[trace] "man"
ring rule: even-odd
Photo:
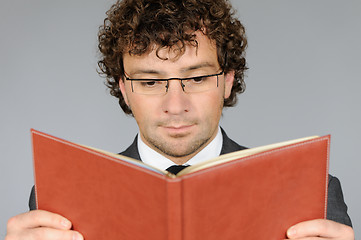
[[[111,94],[119,98],[120,105],[125,112],[133,115],[139,127],[139,134],[134,142],[123,154],[140,160],[166,170],[173,165],[190,165],[226,153],[244,148],[231,140],[218,125],[223,107],[233,106],[236,101],[236,95],[244,90],[243,78],[246,67],[244,52],[247,42],[242,24],[233,17],[230,4],[224,0],[125,0],[117,3],[107,12],[108,16],[99,34],[99,49],[103,56],[99,63],[101,71],[106,75]],[[328,220],[318,219],[300,223],[290,228],[287,233],[289,239],[353,239],[354,235],[344,202],[338,179],[330,177],[329,187]],[[81,234],[71,230],[71,222],[59,215],[45,211],[36,210],[13,217],[9,220],[6,240],[13,239],[82,239]],[[29,204],[33,207],[34,197]]]

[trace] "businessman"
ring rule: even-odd
[[[246,69],[245,50],[247,43],[244,27],[232,14],[233,10],[229,2],[224,0],[125,0],[118,2],[111,7],[99,32],[99,49],[102,56],[99,62],[100,70],[105,76],[112,95],[118,98],[120,106],[126,114],[131,114],[138,124],[139,132],[132,145],[122,153],[159,168],[177,171],[185,167],[225,153],[240,150],[244,148],[230,139],[218,124],[224,107],[232,107],[236,102],[238,94],[244,92],[244,73]],[[354,239],[354,235],[343,198],[339,182],[335,177],[330,176],[327,219],[318,219],[302,222],[287,230],[288,239]],[[6,240],[25,239],[83,239],[81,233],[71,230],[71,222],[62,216],[46,211],[34,210],[11,218],[8,223]],[[30,208],[35,209],[33,194],[30,200]]]

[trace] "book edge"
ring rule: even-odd
[[[123,163],[128,164],[133,167],[140,169],[149,173],[156,173],[157,176],[161,175],[162,176],[167,176],[168,171],[165,171],[161,170],[137,160],[133,159],[129,157],[118,154],[111,153],[104,150],[102,150],[84,145],[79,144],[60,138],[54,136],[34,129],[31,129],[33,149],[34,149],[34,135],[38,135],[70,146],[75,147],[82,150],[90,153],[93,154],[104,157],[109,160],[112,161],[119,163]],[[34,150],[33,152],[33,163],[35,167],[35,165]],[[35,171],[34,174],[35,176]]]
[[[257,152],[257,153],[241,157],[233,156],[233,154],[238,152],[227,154],[224,155],[231,155],[231,158],[226,161],[222,162],[217,162],[202,169],[202,165],[199,169],[198,167],[194,170],[190,167],[186,168],[178,173],[176,177],[180,177],[187,178],[198,174],[202,174],[205,172],[210,171],[213,167],[217,167],[223,164],[223,163],[228,164],[226,163],[233,164],[231,163],[235,160],[246,161],[252,160],[252,159],[261,155],[266,155],[275,152],[282,151],[286,149],[297,147],[301,145],[308,144],[309,144],[315,141],[321,141],[326,139],[329,143],[330,135],[327,135],[319,137],[315,137],[305,141],[301,141],[275,148],[269,149],[265,151]],[[326,178],[328,175],[328,158],[326,165],[327,163],[326,169],[327,173]],[[244,151],[248,150],[247,149],[245,150],[237,151],[239,152]],[[214,161],[216,159],[210,159]],[[188,168],[191,168],[189,172]],[[328,153],[329,155],[329,150]],[[326,183],[327,185],[327,180]]]
[[[271,144],[261,146],[238,151],[225,154],[215,158],[210,159],[201,163],[190,166],[179,172],[176,176],[179,177],[211,167],[221,164],[233,161],[240,158],[244,158],[261,153],[284,147],[289,146],[300,143],[315,139],[320,138],[319,136],[310,136],[308,137],[300,138],[292,140],[289,140]]]
[[[324,214],[324,219],[327,219],[327,213],[328,191],[329,174],[329,170],[330,152],[330,146],[331,136],[329,135],[325,135],[327,136],[323,136],[327,139],[327,157],[326,168],[325,179],[326,177],[325,184],[325,200],[324,207],[325,205]]]
[[[38,206],[38,204],[37,183],[35,163],[35,159],[34,144],[34,133],[35,135],[38,131],[32,128],[30,129],[31,135],[31,141],[32,155],[33,169],[34,185],[35,199],[36,209],[40,208]]]

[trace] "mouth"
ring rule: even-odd
[[[192,124],[190,125],[176,125],[162,126],[162,127],[169,135],[174,136],[178,136],[178,137],[186,135],[190,133],[194,127],[196,125]]]

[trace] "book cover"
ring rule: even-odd
[[[60,214],[72,221],[74,229],[82,233],[85,239],[147,239],[151,240],[248,239],[283,239],[288,228],[298,222],[318,218],[326,218],[329,146],[330,136],[308,138],[304,140],[278,144],[242,155],[245,150],[221,156],[217,159],[209,160],[202,166],[189,167],[176,176],[121,155],[111,154],[64,140],[32,129],[35,184],[37,204],[37,208]]]

